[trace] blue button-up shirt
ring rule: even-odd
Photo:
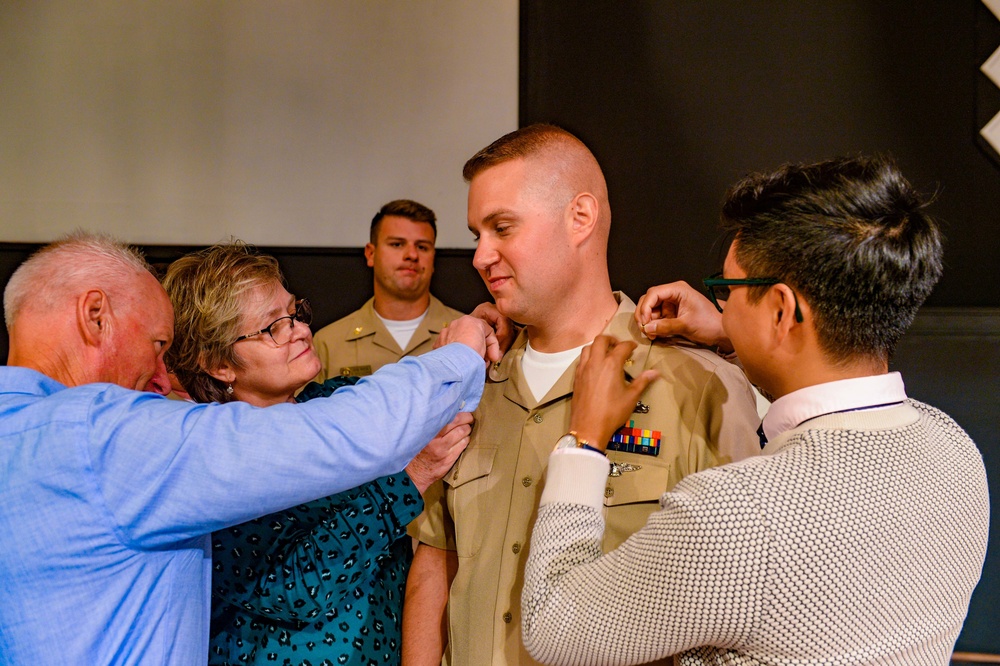
[[[400,470],[459,410],[475,410],[484,383],[484,363],[468,347],[453,344],[418,358],[407,358],[328,398],[261,409],[242,403],[199,406],[101,383],[69,388],[29,368],[0,367],[0,664],[206,664],[211,571],[210,532],[343,490]]]

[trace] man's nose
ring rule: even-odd
[[[487,239],[481,237],[478,242],[474,255],[473,262],[474,267],[478,270],[483,271],[497,262],[497,254]]]
[[[157,361],[157,365],[156,370],[144,388],[144,391],[157,393],[164,396],[170,393],[171,389],[170,383],[165,364],[161,356]]]

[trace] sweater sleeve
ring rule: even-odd
[[[523,641],[534,658],[547,664],[636,664],[662,658],[702,644],[739,646],[761,622],[770,542],[766,524],[755,498],[743,488],[739,475],[722,469],[714,469],[688,477],[661,498],[661,509],[650,517],[648,524],[614,551],[602,556],[600,543],[605,523],[601,512],[585,500],[586,488],[576,500],[565,491],[543,500],[533,532],[522,597]],[[561,475],[580,475],[569,456],[551,455],[547,484],[568,487]]]

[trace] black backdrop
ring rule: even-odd
[[[813,161],[841,154],[881,152],[893,155],[914,185],[938,195],[933,211],[943,221],[947,240],[945,275],[911,333],[901,343],[893,368],[902,369],[909,395],[947,409],[978,442],[993,486],[991,543],[984,573],[957,649],[1000,653],[996,608],[1000,603],[1000,503],[995,481],[1000,478],[1000,290],[994,285],[1000,273],[1000,158],[977,133],[1000,109],[1000,91],[978,68],[1000,44],[1000,23],[979,0],[845,0],[810,2],[795,0],[625,1],[521,0],[521,123],[555,122],[578,134],[595,152],[607,175],[614,216],[609,253],[613,283],[634,296],[651,284],[681,278],[695,281],[719,269],[725,249],[716,230],[719,204],[727,186],[747,171],[771,169],[786,161]]]

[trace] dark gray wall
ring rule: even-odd
[[[923,190],[940,192],[934,211],[944,222],[948,239],[946,273],[929,304],[943,306],[1000,306],[1000,289],[990,287],[1000,267],[1000,163],[977,132],[1000,108],[1000,92],[978,68],[1000,44],[1000,24],[979,0],[846,0],[810,2],[796,0],[628,1],[524,0],[521,4],[521,124],[547,120],[565,126],[588,143],[607,172],[614,219],[610,251],[613,282],[631,294],[664,279],[698,280],[720,268],[722,248],[715,244],[719,204],[727,186],[747,171],[771,169],[787,161],[813,161],[841,154],[884,152],[894,155],[912,182]]]
[[[912,183],[939,196],[933,210],[942,219],[948,240],[945,275],[928,304],[946,308],[925,310],[901,344],[893,367],[903,372],[910,395],[947,410],[978,441],[994,488],[1000,476],[1000,366],[1000,288],[994,286],[1000,267],[1000,160],[977,132],[1000,108],[1000,92],[978,68],[1000,44],[1000,24],[979,0],[843,0],[820,2],[793,0],[631,1],[521,0],[521,125],[542,121],[557,123],[578,134],[594,151],[605,170],[612,201],[613,227],[609,254],[613,284],[634,295],[649,285],[680,278],[695,282],[719,269],[725,249],[717,232],[719,204],[727,186],[747,171],[771,169],[787,161],[813,161],[841,154],[882,152],[894,155]],[[994,491],[991,550],[958,649],[1000,653],[1000,635],[994,626],[1000,595],[1000,501]]]

